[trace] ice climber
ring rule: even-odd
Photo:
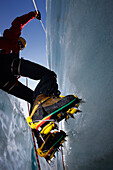
[[[35,18],[41,21],[41,15],[38,10],[38,15],[35,11],[16,18],[12,23],[11,27],[5,30],[2,37],[0,37],[0,88],[5,91],[17,97],[27,101],[31,103],[31,107],[30,114],[27,120],[28,125],[32,128],[34,133],[37,140],[38,146],[37,153],[42,157],[49,161],[55,156],[55,153],[64,142],[66,135],[65,131],[58,131],[58,122],[62,121],[63,119],[67,120],[70,116],[73,117],[73,114],[77,112],[77,109],[73,108],[79,103],[79,99],[74,95],[70,95],[63,97],[59,97],[60,93],[58,89],[58,85],[56,79],[56,74],[52,71],[40,65],[24,59],[19,57],[19,53],[26,45],[26,41],[20,36],[23,28],[29,21]],[[28,77],[35,80],[40,80],[34,91],[29,88],[18,81],[18,76]]]
[[[53,93],[53,94],[57,96],[59,92],[58,91],[58,86],[56,80],[56,74],[48,69],[38,64],[29,61],[22,58],[19,58],[19,51],[20,51],[26,46],[26,42],[24,38],[20,37],[23,27],[30,21],[35,18],[39,20],[41,20],[41,15],[39,11],[38,12],[34,11],[16,18],[12,23],[10,28],[5,30],[3,34],[3,37],[0,37],[0,88],[5,91],[17,97],[25,100],[32,104],[33,100],[33,97],[35,100],[35,94],[37,95],[43,92],[43,94],[47,94],[48,95]],[[36,92],[34,95],[33,90],[32,90],[18,81],[18,80],[19,75],[20,76],[28,77],[35,80],[40,80],[39,84],[37,86],[35,92]]]

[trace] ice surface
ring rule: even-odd
[[[27,170],[31,170],[37,168],[37,165],[35,165],[36,160],[35,157],[33,145],[31,135],[31,131],[27,124],[22,110],[23,110],[20,105],[20,102],[14,97],[9,95],[1,90],[0,91],[0,169],[3,170],[18,170],[22,169]]]
[[[49,67],[57,73],[58,77],[59,85],[60,89],[64,95],[71,93],[75,93],[79,97],[86,101],[86,103],[81,105],[80,108],[83,112],[75,116],[76,120],[69,120],[70,125],[63,124],[64,129],[66,130],[69,136],[67,144],[65,146],[65,159],[66,169],[75,170],[100,170],[113,169],[113,135],[112,131],[113,127],[113,61],[113,9],[112,11],[113,4],[112,0],[107,1],[105,0],[94,0],[55,0],[53,1],[47,0],[47,49],[48,63]]]

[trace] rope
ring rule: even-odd
[[[41,170],[41,169],[38,156],[36,146],[34,135],[33,131],[32,130],[31,128],[32,136],[34,145],[36,157],[39,170]]]
[[[36,146],[34,135],[33,131],[32,130],[31,128],[33,142],[36,156],[37,163],[39,170],[41,170],[41,169],[38,156]],[[29,103],[27,101],[28,110],[29,116],[30,114]],[[26,85],[28,88],[28,79],[26,77]]]
[[[30,113],[29,103],[27,101],[28,113]],[[28,88],[28,78],[26,78],[26,85]]]
[[[64,159],[63,154],[63,150],[61,146],[62,159],[63,166],[63,170],[65,170]]]
[[[36,5],[35,0],[33,0],[33,2],[35,9],[37,13],[38,16],[38,10]],[[46,29],[45,29],[44,25],[40,19],[40,22],[45,33],[46,33]]]

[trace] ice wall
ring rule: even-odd
[[[87,102],[81,105],[80,107],[83,112],[75,116],[77,120],[69,120],[70,125],[63,125],[69,136],[67,144],[65,146],[65,159],[66,169],[75,170],[100,170],[113,169],[113,135],[112,131],[113,127],[113,1],[111,0],[70,0],[57,0],[51,1],[47,0],[47,51],[49,67],[55,71],[58,75],[59,87],[63,94],[74,93]]]
[[[26,170],[30,170],[34,169],[35,170],[37,167],[36,163],[34,150],[32,142],[31,133],[30,129],[26,123],[26,121],[23,115],[23,112],[20,104],[18,100],[15,98],[0,90],[0,169],[3,170],[18,170],[22,169]]]

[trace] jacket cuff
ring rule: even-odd
[[[34,11],[34,16],[37,17],[37,13],[38,12]]]

